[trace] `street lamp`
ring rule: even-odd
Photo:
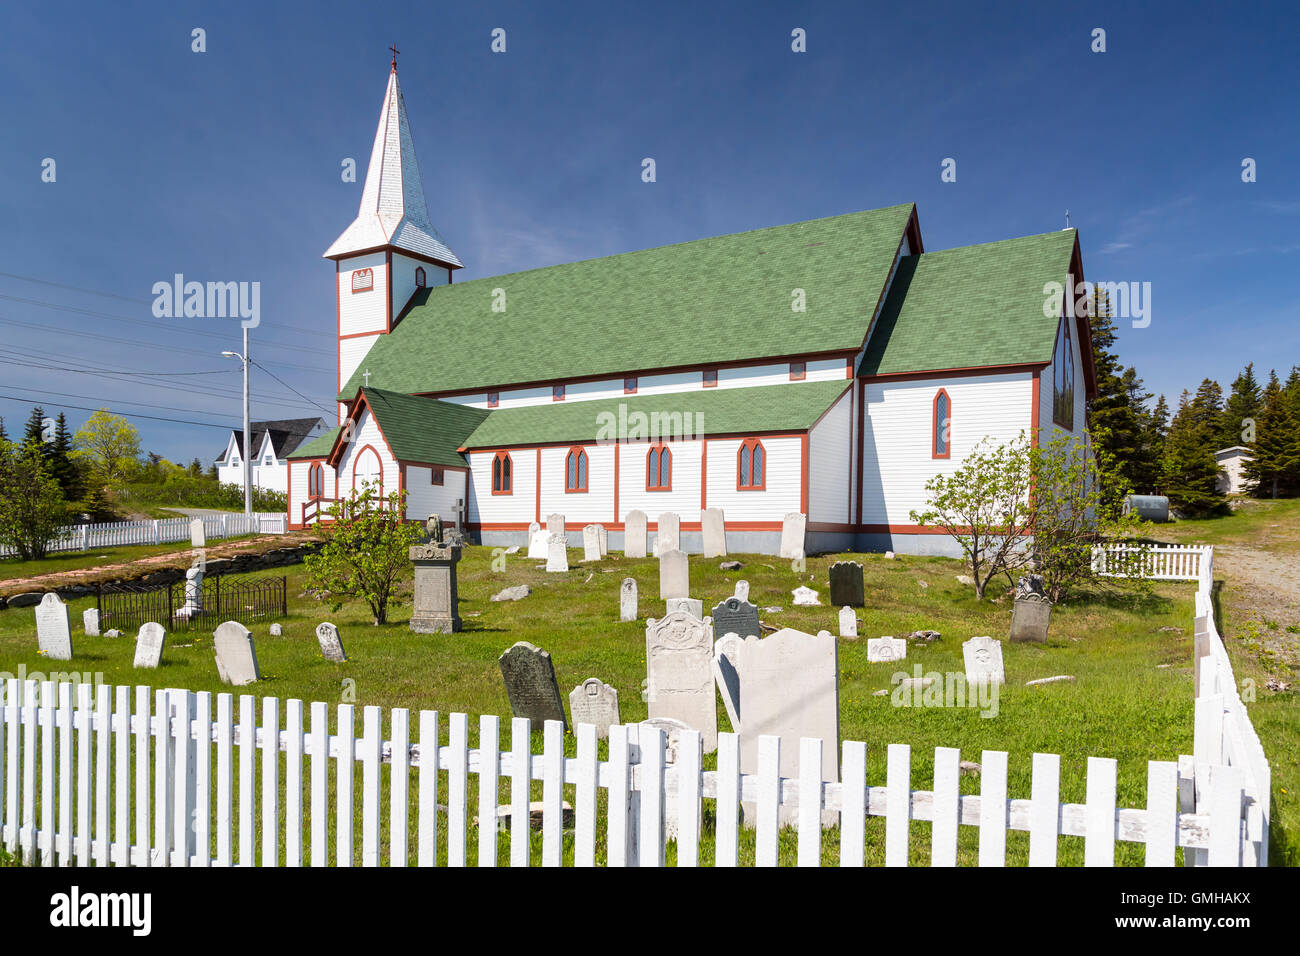
[[[240,359],[243,367],[243,404],[244,488],[245,514],[251,530],[252,502],[251,477],[251,441],[249,411],[249,366],[250,362],[248,340],[248,328],[245,324],[243,328],[243,353],[223,351],[221,356]]]

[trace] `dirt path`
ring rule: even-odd
[[[1225,625],[1225,636],[1239,641],[1257,654],[1265,665],[1276,664],[1283,676],[1300,677],[1300,558],[1293,554],[1278,553],[1239,543],[1214,546],[1214,575],[1225,582],[1221,597],[1229,612]]]

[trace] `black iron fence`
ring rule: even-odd
[[[144,585],[124,583],[100,584],[97,590],[97,606],[101,631],[115,628],[120,630],[137,629],[147,622],[157,622],[170,631],[195,628],[211,631],[224,621],[235,620],[247,626],[258,621],[287,616],[287,578],[283,576],[224,581],[222,575],[204,579],[199,593],[187,595],[185,580],[169,584]]]

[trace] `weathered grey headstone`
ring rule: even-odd
[[[713,645],[711,620],[698,620],[685,612],[677,612],[656,620],[648,621],[646,631],[647,679],[647,702],[650,717],[669,717],[680,720],[701,733],[706,753],[717,748],[716,706],[712,665]]]
[[[727,634],[732,632],[742,638],[761,634],[758,608],[746,600],[734,596],[726,599],[714,607],[712,611],[715,633]]]
[[[659,554],[660,576],[660,598],[664,600],[674,597],[689,597],[689,563],[687,555],[679,550],[674,549]]]
[[[600,738],[608,737],[609,726],[621,723],[617,690],[596,678],[589,678],[573,689],[569,696],[570,710],[574,726],[585,723],[594,725]]]
[[[802,513],[787,513],[783,518],[779,557],[794,559],[805,557],[805,543],[806,515]]]
[[[269,627],[269,636],[276,637],[282,636],[282,626],[278,623],[273,623]]]
[[[734,733],[739,732],[741,725],[741,680],[739,670],[739,649],[743,639],[735,633],[728,633],[714,643],[713,669],[716,683]]]
[[[734,596],[742,601],[749,601],[750,585],[747,580],[741,579],[736,582]]]
[[[202,548],[206,546],[205,531],[203,519],[199,517],[194,517],[190,523],[190,532],[191,546],[194,548]]]
[[[70,660],[73,654],[67,607],[55,592],[47,592],[36,607],[35,616],[39,648],[47,658],[58,660]]]
[[[781,776],[797,778],[799,773],[800,738],[820,738],[822,742],[822,779],[827,782],[838,782],[839,728],[837,642],[829,632],[821,631],[816,636],[787,628],[762,639],[752,636],[744,639],[738,651],[743,701],[741,728],[741,772],[756,773],[758,737],[771,734],[781,738]],[[837,811],[823,811],[824,825],[838,817]],[[783,804],[783,819],[792,820],[795,812]],[[745,807],[747,821],[754,819],[752,806]]]
[[[867,641],[868,662],[872,663],[893,662],[906,658],[907,652],[907,643],[905,639],[887,636],[879,638],[872,638]]]
[[[819,606],[818,592],[805,586],[800,586],[792,591],[792,596],[793,604],[800,606]]]
[[[545,560],[548,555],[548,548],[549,532],[543,529],[530,532],[528,558]]]
[[[224,683],[240,686],[261,680],[252,634],[246,627],[236,621],[228,621],[219,625],[214,632],[214,652],[219,675]]]
[[[625,515],[624,526],[624,542],[625,556],[629,558],[647,558],[647,516],[642,510],[632,510]]]
[[[545,720],[559,720],[567,724],[550,654],[527,642],[518,642],[500,656],[499,663],[513,715],[530,719],[535,727],[541,728]]]
[[[99,612],[97,608],[88,608],[83,613],[83,630],[86,635],[91,636],[99,636],[100,632],[99,616]]]
[[[676,513],[670,512],[660,513],[658,520],[658,528],[654,546],[654,555],[658,557],[669,551],[680,549],[680,518]]]
[[[625,622],[638,620],[638,593],[637,582],[633,577],[623,578],[620,588],[620,621]]]
[[[699,619],[703,619],[702,599],[684,598],[667,598],[666,603],[666,613],[670,614],[680,610]]]
[[[965,679],[968,684],[1003,684],[1005,680],[1001,642],[988,636],[976,636],[962,644],[965,673]]]
[[[546,572],[567,572],[569,568],[567,554],[567,543],[566,536],[562,533],[551,533],[548,538],[548,546]]]
[[[682,732],[694,729],[685,722],[671,718],[661,717],[653,717],[639,722],[637,726],[657,729],[664,735],[665,751],[665,765],[677,764],[680,754],[680,742]]]
[[[855,561],[837,561],[830,566],[829,573],[830,601],[833,606],[862,607],[865,602],[862,564]]]
[[[346,655],[337,626],[330,622],[322,622],[315,630],[322,656],[331,662],[341,663],[346,661]]]
[[[603,558],[608,555],[608,529],[602,524],[597,524],[600,549],[600,553]]]
[[[553,513],[547,516],[546,529],[549,534],[564,534],[566,529],[565,524],[565,516],[558,513]]]
[[[1009,637],[1012,642],[1017,643],[1027,642],[1042,643],[1047,640],[1052,608],[1052,603],[1045,595],[1034,593],[1018,593],[1014,601],[1012,619]]]
[[[597,561],[601,560],[600,537],[599,527],[594,524],[589,524],[583,527],[583,562]]]
[[[855,638],[858,636],[856,611],[851,607],[843,606],[839,613],[839,629],[841,637],[850,637]]]
[[[462,556],[461,548],[453,544],[429,543],[410,547],[409,557],[414,566],[414,584],[413,611],[408,627],[414,633],[452,633],[460,631],[462,622],[458,611],[457,564]]]
[[[165,643],[165,631],[161,624],[153,622],[146,622],[139,630],[136,643],[133,667],[138,668],[151,669],[156,668],[160,665]]]
[[[703,552],[705,557],[725,557],[727,553],[724,512],[722,508],[716,507],[705,508],[701,513],[701,520],[703,543]]]

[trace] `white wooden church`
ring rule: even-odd
[[[927,253],[913,203],[469,281],[455,281],[462,264],[430,220],[395,64],[387,83],[358,215],[323,255],[336,265],[338,427],[294,451],[289,460],[289,522],[299,528],[363,483],[404,491],[407,518],[421,520],[436,512],[480,544],[526,544],[528,525],[560,512],[575,544],[584,525],[601,522],[618,549],[627,512],[643,510],[653,536],[660,513],[679,514],[683,550],[701,550],[700,511],[722,507],[730,552],[777,553],[784,514],[806,513],[806,551],[879,550],[950,554],[950,538],[912,523],[908,512],[925,504],[924,484],[934,474],[955,468],[986,435],[1000,442],[1048,428],[1083,433],[1085,398],[1096,392],[1087,318],[1045,315],[1045,283],[1084,279],[1075,229]]]

